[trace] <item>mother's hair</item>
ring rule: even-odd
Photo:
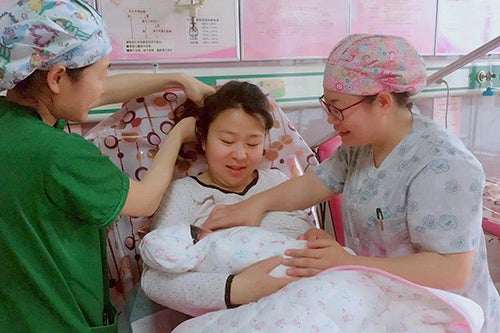
[[[257,86],[251,83],[243,81],[229,81],[218,89],[214,94],[210,95],[205,98],[203,107],[197,107],[195,103],[190,100],[188,100],[174,110],[174,119],[177,123],[181,119],[189,116],[193,116],[197,118],[196,125],[196,136],[201,143],[206,139],[210,125],[220,114],[226,110],[231,108],[240,109],[251,116],[262,121],[267,133],[273,126],[274,121],[270,111],[270,107],[268,99],[262,90]]]

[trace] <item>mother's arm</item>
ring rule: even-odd
[[[225,282],[228,274],[204,273],[196,272],[174,273],[170,273],[145,267],[141,277],[141,286],[146,295],[152,300],[159,304],[192,316],[198,316],[210,311],[214,311],[226,308],[224,298]]]
[[[192,316],[198,316],[211,311],[226,309],[226,288],[227,274],[195,272],[191,271],[183,273],[172,273],[146,268],[141,276],[141,286],[147,296],[155,302],[170,308]],[[280,257],[271,257],[244,270],[234,277],[228,294],[231,304],[240,305],[256,301],[277,291],[297,279],[289,278],[277,278],[270,276],[269,272],[282,262]]]

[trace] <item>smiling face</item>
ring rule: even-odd
[[[342,113],[344,119],[340,120],[331,113],[328,115],[328,121],[341,136],[343,144],[350,146],[358,146],[370,144],[372,139],[372,133],[377,130],[377,123],[376,112],[373,111],[373,99],[365,96],[359,96],[333,92],[325,90],[324,100],[326,104],[334,107],[338,109],[345,109]]]
[[[34,108],[44,123],[53,126],[59,118],[69,121],[84,122],[88,119],[88,113],[105,90],[105,86],[110,62],[107,56],[88,66],[76,69],[68,69],[59,64],[53,66],[47,71],[37,70],[24,80],[18,83],[14,89],[7,91],[7,98],[15,103]]]
[[[255,177],[255,171],[263,156],[264,142],[266,132],[264,122],[258,115],[252,116],[240,108],[229,108],[220,113],[217,117],[210,125],[207,137],[203,145],[205,151],[208,164],[208,170],[199,178],[203,181],[232,192],[242,192],[252,181]]]
[[[106,56],[95,63],[85,68],[80,74],[76,80],[72,79],[68,76],[64,76],[65,85],[61,85],[61,93],[54,96],[53,100],[54,106],[54,117],[77,122],[84,122],[87,120],[89,111],[96,100],[101,96],[105,89],[105,85],[108,73],[109,65],[109,56]]]

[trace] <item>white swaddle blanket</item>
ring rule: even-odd
[[[190,270],[205,272],[236,274],[248,266],[272,256],[282,256],[285,249],[298,249],[305,248],[306,241],[294,239],[284,235],[257,227],[247,227],[243,226],[220,230],[207,235],[193,245],[189,224],[176,224],[166,228],[153,230],[144,237],[139,247],[144,262],[150,267],[164,271],[180,273]],[[280,265],[269,274],[275,276],[285,276],[286,266]]]
[[[420,286],[380,270],[359,266],[343,266],[327,270],[315,276],[294,282],[277,292],[258,301],[233,309],[215,311],[186,321],[174,329],[175,333],[192,332],[250,331],[269,332],[315,332],[319,333],[344,332],[403,332],[478,333],[483,323],[483,314],[480,306],[468,299],[452,293]],[[140,245],[141,253],[146,263],[153,268],[173,272],[195,271],[237,273],[249,265],[274,255],[282,255],[286,248],[304,248],[306,242],[256,227],[236,227],[211,233],[194,244],[191,235],[189,225],[181,224],[161,230],[154,230],[146,235]],[[286,266],[278,266],[270,275],[285,276]]]
[[[193,332],[214,333],[224,332],[297,333],[305,332],[328,333],[360,332],[367,333],[393,332],[420,333],[478,333],[483,323],[483,313],[481,307],[469,299],[449,292],[423,287],[382,271],[360,266],[340,266],[325,271],[314,276],[293,282],[272,295],[262,298],[258,301],[232,309],[214,311],[185,321],[174,329],[172,333],[189,333]]]

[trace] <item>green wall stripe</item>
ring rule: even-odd
[[[216,85],[218,80],[245,79],[281,78],[288,77],[305,77],[322,76],[324,72],[310,72],[306,73],[279,73],[257,74],[226,75],[206,76],[197,76],[196,78],[208,85]],[[460,69],[469,69],[469,86],[450,88],[450,91],[467,90],[472,90],[485,88],[485,84],[481,84],[476,81],[477,73],[482,70],[487,72],[489,70],[489,66],[478,66],[473,65],[469,66],[464,66]],[[309,97],[283,98],[276,98],[276,102],[295,102],[316,100],[318,96],[311,96]],[[106,114],[115,112],[119,109],[97,109],[89,111],[89,114]],[[498,86],[498,74],[500,71],[500,65],[493,65],[491,69],[492,73],[497,73],[497,78],[493,78],[493,86]],[[448,90],[444,85],[437,87],[424,89],[423,92],[440,92]],[[438,70],[443,67],[427,67],[428,71]]]

